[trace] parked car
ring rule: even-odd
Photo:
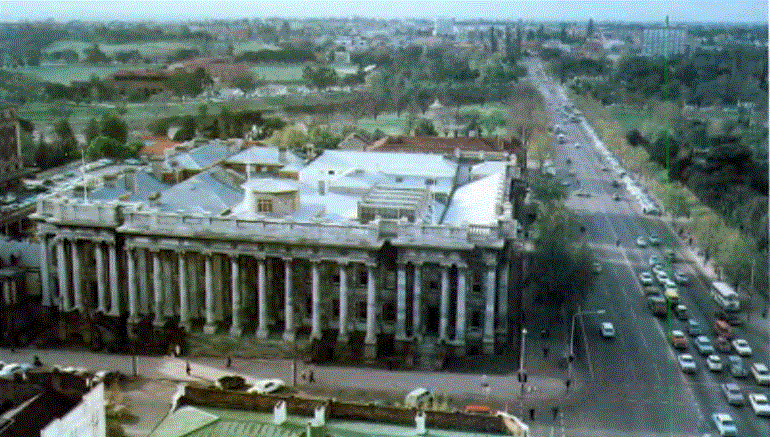
[[[714,343],[715,349],[721,352],[730,352],[731,348],[730,342],[726,338],[719,336],[717,338],[716,336]]]
[[[731,375],[737,378],[742,378],[747,376],[748,372],[745,367],[743,363],[743,359],[739,356],[734,354],[728,356],[728,363]]]
[[[637,238],[636,243],[639,247],[645,247],[647,246],[647,242],[645,238],[642,236],[641,236]]]
[[[720,355],[712,354],[707,357],[706,363],[709,370],[715,372],[720,372],[723,368],[723,364]]]
[[[742,356],[752,356],[752,350],[748,342],[744,339],[737,338],[732,341],[732,345],[737,353]]]
[[[659,245],[661,244],[661,240],[657,235],[653,234],[651,234],[648,238],[650,245],[655,246]]]
[[[721,385],[722,390],[727,400],[727,403],[733,405],[742,405],[745,403],[745,399],[742,393],[738,384],[732,383],[726,383]]]
[[[653,285],[653,278],[651,273],[646,271],[641,273],[640,272],[639,279],[641,284],[644,285]]]
[[[660,258],[656,255],[651,255],[648,260],[650,267],[660,264]]]
[[[686,338],[684,334],[681,330],[672,330],[670,333],[670,339],[672,346],[678,349],[687,349],[687,342]]]
[[[255,382],[254,386],[248,389],[247,392],[252,393],[266,394],[275,392],[285,386],[284,380],[279,379],[263,379]]]
[[[714,353],[715,351],[708,337],[704,335],[699,335],[701,336],[696,337],[695,342],[696,347],[702,355],[709,355]]]
[[[680,271],[676,271],[674,274],[674,279],[677,283],[681,285],[685,285],[689,283],[689,276],[686,274]]]
[[[688,320],[688,310],[686,306],[682,304],[677,304],[674,308],[674,312],[676,316],[679,320],[684,321]]]
[[[727,321],[722,320],[717,318],[714,323],[713,328],[715,335],[726,338],[728,341],[735,337],[732,328]]]
[[[615,335],[615,330],[613,324],[610,322],[602,322],[601,327],[601,333],[604,338],[613,338]]]
[[[679,354],[678,359],[682,372],[687,373],[696,373],[697,367],[692,355],[688,354]]]
[[[751,365],[751,372],[755,379],[757,384],[764,385],[770,385],[770,371],[767,366],[763,363],[756,362]]]
[[[770,403],[768,403],[768,399],[767,395],[759,393],[750,393],[748,396],[749,403],[752,409],[756,415],[760,416],[770,416]]]
[[[731,415],[724,413],[716,413],[712,415],[712,419],[718,431],[720,436],[725,437],[731,437],[737,435],[737,429]]]

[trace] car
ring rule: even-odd
[[[740,378],[746,377],[749,374],[744,365],[741,357],[737,355],[732,354],[728,356],[728,363],[730,372],[733,377]]]
[[[650,245],[655,246],[657,246],[661,244],[661,239],[657,235],[653,234],[648,237],[648,238]]]
[[[21,365],[17,363],[9,363],[4,366],[0,372],[0,378],[12,378],[14,374],[20,373],[24,373],[25,371]]]
[[[610,322],[602,322],[601,327],[601,333],[604,338],[613,338],[615,335],[615,330],[613,324]]]
[[[651,273],[646,271],[641,273],[640,272],[639,279],[641,284],[644,285],[653,285],[653,278]]]
[[[720,436],[724,437],[733,436],[737,436],[737,429],[731,415],[724,413],[715,413],[712,415],[712,419],[718,431]]]
[[[645,247],[647,246],[647,242],[645,238],[642,236],[641,236],[637,238],[636,242],[637,246],[641,247]]]
[[[592,265],[592,271],[595,273],[601,273],[602,271],[602,267],[600,263],[598,262],[593,262]]]
[[[576,149],[580,149],[581,148],[581,144],[579,143],[575,143],[575,147]]]
[[[612,185],[615,188],[619,188],[620,184],[621,183],[617,180],[613,180]]]
[[[580,197],[587,197],[585,198],[591,197],[591,194],[588,192],[584,190],[578,190],[574,192],[574,195]]]
[[[732,341],[732,345],[735,350],[739,355],[744,356],[752,356],[752,350],[746,339],[737,338]]]
[[[220,389],[227,390],[234,390],[238,391],[246,389],[245,379],[241,376],[237,375],[226,375],[216,379],[215,386]]]
[[[764,385],[770,385],[770,371],[767,366],[763,363],[756,362],[751,365],[751,372],[755,379],[757,384]]]
[[[609,171],[609,168],[605,166],[602,166],[601,169],[602,171],[607,172]]]
[[[729,340],[724,337],[720,336],[717,336],[714,341],[714,345],[715,349],[721,352],[730,352],[731,348]]]
[[[284,380],[279,379],[264,379],[256,381],[252,387],[247,390],[248,393],[252,393],[267,394],[272,393],[280,389],[285,386]]]
[[[720,385],[727,400],[727,403],[733,405],[742,405],[745,403],[745,399],[737,383],[725,383]]]
[[[570,181],[566,180],[562,180],[561,183],[561,185],[565,187],[569,187],[570,185]]]
[[[759,393],[750,393],[748,396],[748,400],[751,407],[755,414],[759,416],[770,416],[770,403],[768,403],[768,399],[767,395]]]
[[[667,274],[666,270],[662,265],[658,264],[651,267],[652,272],[656,275],[662,272]]]
[[[712,354],[707,357],[706,362],[707,366],[710,371],[717,372],[721,371],[723,368],[723,363],[719,355]]]
[[[668,277],[667,272],[659,270],[655,272],[656,278],[658,281],[658,282],[662,283],[669,278]]]
[[[681,330],[672,330],[669,336],[672,346],[678,349],[687,349],[687,342],[686,338],[684,334]]]
[[[677,318],[682,321],[687,321],[689,317],[688,316],[688,310],[686,306],[682,304],[677,304],[674,308],[674,312]]]
[[[664,251],[664,255],[667,260],[671,262],[674,262],[676,259],[675,252],[670,248],[665,248]]]
[[[688,354],[680,354],[678,357],[679,364],[682,371],[686,373],[695,373],[697,369],[697,366],[694,360],[692,355]]]
[[[657,265],[660,264],[660,259],[659,257],[655,255],[651,255],[648,260],[649,266],[652,267]]]
[[[619,194],[615,193],[613,196],[613,200],[615,201],[619,201],[621,200],[621,196]]]
[[[660,281],[662,286],[665,288],[670,288],[677,289],[677,284],[667,276]]]
[[[676,271],[674,274],[674,279],[678,284],[685,285],[689,283],[689,276],[686,274],[680,271]]]
[[[568,173],[569,176],[574,177],[576,176],[576,172],[573,170],[569,170]],[[568,163],[569,165],[569,162]]]
[[[702,355],[707,355],[714,354],[715,352],[714,348],[710,341],[708,337],[704,335],[696,336],[695,343],[696,347]]]
[[[703,332],[702,328],[700,324],[697,320],[691,318],[687,321],[686,328],[688,332],[691,336],[698,336],[703,334]]]

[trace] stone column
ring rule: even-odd
[[[134,252],[131,248],[127,249],[126,248],[127,271],[127,278],[128,308],[129,314],[128,323],[133,324],[137,323],[139,319],[137,305],[137,298],[136,275]]]
[[[72,264],[73,285],[74,303],[74,308],[82,313],[84,311],[83,298],[83,284],[81,272],[81,262],[80,249],[76,240],[72,240],[71,244]]]
[[[240,319],[241,307],[240,274],[239,271],[239,257],[237,254],[231,256],[231,289],[232,297],[231,301],[232,303],[230,336],[241,336],[242,334],[241,317]]]
[[[165,323],[162,309],[163,301],[163,296],[161,274],[161,264],[159,251],[152,251],[153,263],[153,281],[154,303],[154,316],[153,325],[157,327],[162,327]]]
[[[120,316],[120,310],[119,281],[117,261],[117,256],[115,243],[108,243],[109,259],[109,265],[110,287],[111,298],[110,315],[116,317]]]
[[[311,339],[320,339],[322,335],[321,328],[321,302],[319,278],[319,260],[311,260],[311,292],[312,310],[311,333]]]
[[[348,305],[347,273],[347,262],[339,262],[339,314],[338,343],[347,343],[349,339],[347,329]]]
[[[267,322],[267,308],[266,285],[265,258],[261,258],[257,260],[258,268],[257,286],[258,292],[258,328],[256,334],[258,338],[263,339],[267,338],[268,333]]]
[[[504,335],[508,336],[508,298],[509,288],[508,290],[510,264],[510,260],[505,260],[502,266],[501,275],[499,279],[500,284],[499,289],[499,300],[498,298],[499,306],[498,311],[500,324],[499,328]]]
[[[294,308],[292,298],[292,258],[284,258],[285,276],[285,286],[284,311],[285,327],[283,335],[284,341],[295,342],[295,332],[293,322]]]
[[[418,263],[414,267],[413,311],[412,336],[418,339],[422,337],[421,328],[421,317],[422,313],[421,298],[421,272],[422,264]]]
[[[397,266],[397,297],[396,301],[397,305],[396,322],[396,331],[395,340],[399,342],[403,342],[407,340],[406,335],[406,279],[405,264],[399,263]]]
[[[455,355],[460,356],[465,355],[465,343],[466,321],[466,294],[467,290],[466,283],[466,277],[467,271],[465,267],[458,266],[457,273],[457,290],[456,313],[455,349]]]
[[[152,313],[151,309],[151,301],[149,293],[147,260],[146,257],[147,251],[143,248],[137,249],[140,298],[140,312],[145,315],[148,315]]]
[[[50,277],[50,273],[49,269],[50,265],[48,247],[48,240],[44,234],[40,238],[40,259],[41,263],[40,274],[41,279],[42,303],[43,306],[51,306],[52,302],[51,296]]]
[[[179,289],[180,321],[180,326],[188,333],[191,329],[191,325],[188,304],[189,299],[187,287],[187,278],[186,255],[184,252],[177,252],[178,262],[178,275]]]
[[[485,301],[485,312],[483,338],[483,352],[486,354],[494,354],[495,336],[494,328],[495,314],[495,300],[496,296],[495,289],[495,264],[487,264],[486,292]]]
[[[160,260],[163,267],[162,268],[164,273],[162,278],[163,282],[163,308],[165,317],[170,318],[174,316],[174,305],[172,281],[173,270],[172,259],[172,252],[167,252],[166,256],[161,256]]]
[[[65,251],[65,240],[60,238],[57,245],[57,259],[58,271],[59,293],[61,301],[60,303],[62,311],[69,311],[70,307],[69,284],[67,274]]]
[[[216,331],[216,325],[214,319],[214,300],[213,280],[212,253],[206,253],[204,262],[205,266],[205,278],[204,282],[205,292],[205,318],[204,333],[209,334],[214,334]]]
[[[107,293],[105,281],[104,256],[103,247],[102,242],[96,242],[95,244],[94,253],[96,265],[97,292],[98,306],[98,311],[106,315],[108,311],[107,298]]]
[[[440,314],[439,335],[439,339],[446,341],[448,336],[448,324],[449,302],[449,265],[441,265],[441,277]]]
[[[367,359],[374,359],[376,356],[376,349],[377,339],[375,333],[376,303],[376,298],[374,264],[367,264],[367,306],[366,329],[364,350],[364,354]]]
[[[225,302],[226,298],[223,283],[224,278],[223,275],[223,255],[212,254],[213,275],[214,295],[215,300],[214,311],[214,317],[217,322],[224,322]]]

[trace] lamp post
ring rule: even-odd
[[[519,376],[519,380],[521,384],[521,389],[520,394],[523,398],[524,393],[524,389],[526,381],[526,372],[524,367],[525,351],[525,343],[527,332],[527,328],[522,328],[521,335],[522,333],[521,342],[520,355]]]
[[[570,333],[570,347],[568,359],[568,377],[567,381],[571,381],[572,377],[572,362],[574,358],[574,334],[575,322],[578,316],[581,316],[591,314],[604,314],[606,311],[603,309],[581,311],[578,305],[578,311],[573,315]]]

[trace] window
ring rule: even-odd
[[[272,201],[271,199],[258,199],[257,204],[257,212],[269,212],[267,213],[273,212],[273,208]]]

